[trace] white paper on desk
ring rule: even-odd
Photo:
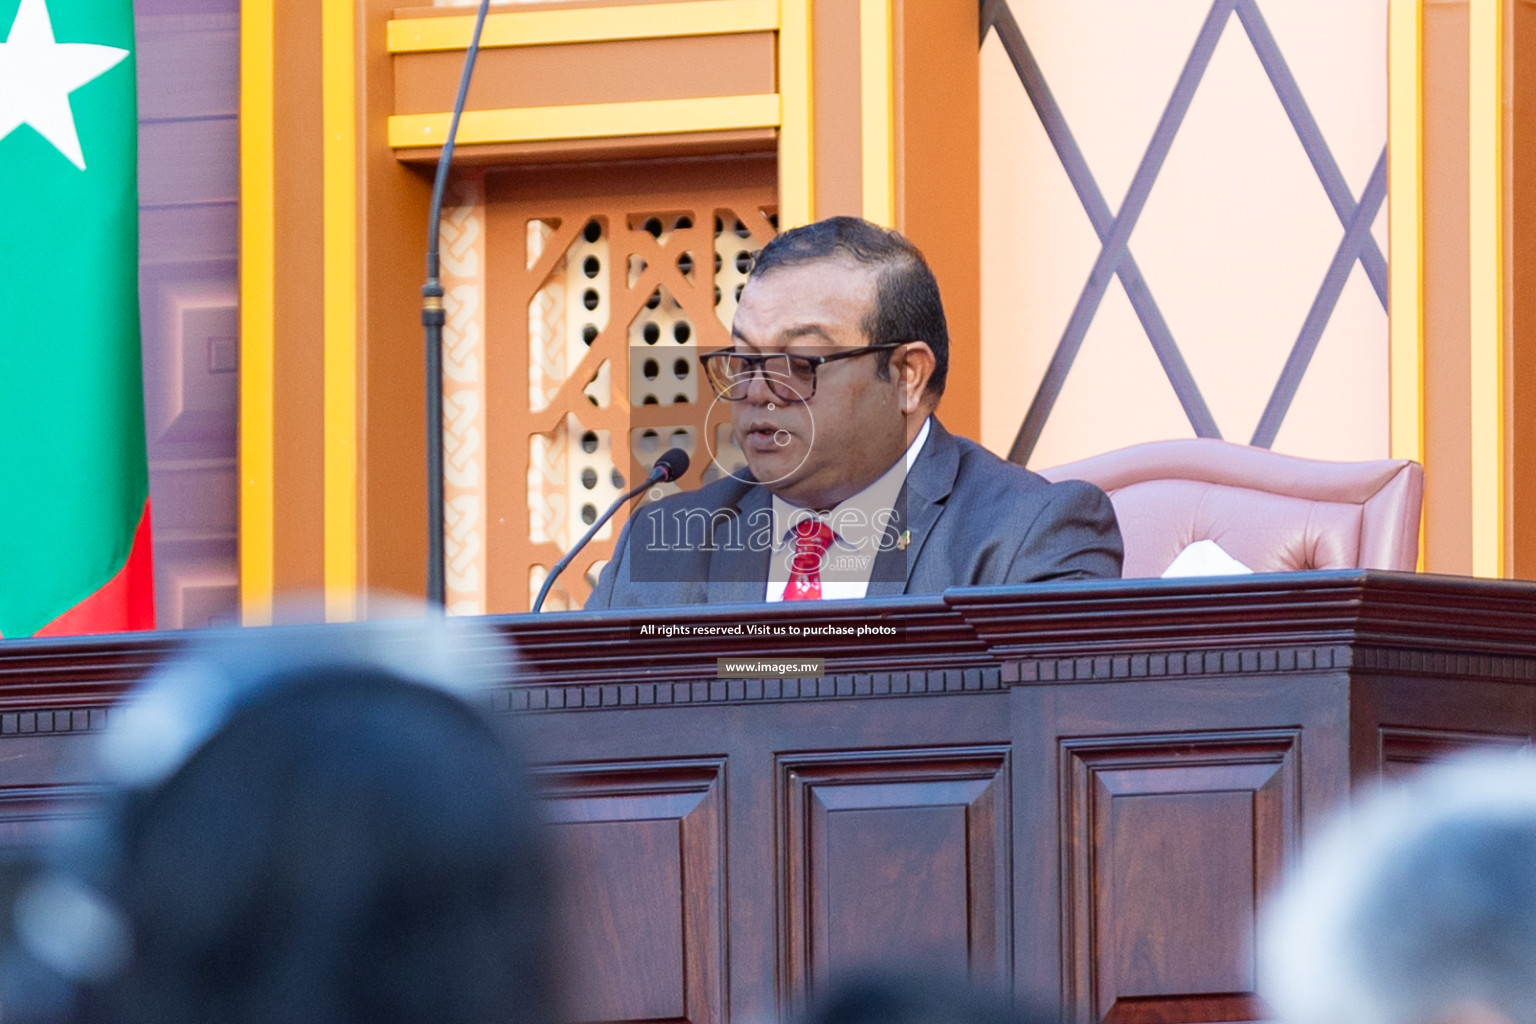
[[[1213,540],[1206,539],[1192,543],[1182,550],[1161,576],[1165,578],[1252,574],[1253,570],[1231,556]]]

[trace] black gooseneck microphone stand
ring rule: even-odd
[[[674,482],[686,472],[690,464],[690,456],[680,448],[673,448],[664,453],[657,461],[644,481],[619,496],[565,555],[552,567],[531,607],[532,614],[539,612],[545,599],[557,578],[624,503],[658,482]]]
[[[427,596],[430,608],[441,611],[445,604],[443,481],[442,368],[441,338],[445,321],[444,292],[440,279],[439,236],[442,204],[458,129],[490,1],[480,0],[472,37],[468,48],[447,134],[437,166],[429,211],[426,259],[426,280],[421,290],[423,296],[421,319],[425,334],[426,376],[428,535]]]

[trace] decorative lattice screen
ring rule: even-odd
[[[694,462],[679,486],[693,488],[742,462],[729,437],[728,417],[698,373],[697,352],[729,344],[729,325],[751,253],[765,245],[776,230],[771,181],[734,188],[690,188],[686,193],[560,201],[526,200],[492,174],[486,188],[487,262],[487,612],[526,610],[549,568],[632,480],[639,479],[662,452],[673,445],[687,450]],[[607,525],[557,583],[545,608],[577,607],[585,600],[622,527],[623,512]],[[662,485],[641,500],[654,500],[678,485]]]

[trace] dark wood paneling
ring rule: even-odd
[[[82,783],[58,782],[44,785],[0,787],[0,851],[34,848],[45,842],[56,832],[61,821],[87,817],[97,813],[97,801],[102,793],[100,787]]]
[[[1261,896],[1278,881],[1282,861],[1297,839],[1299,803],[1297,736],[1295,730],[1251,733],[1201,733],[1062,740],[1064,919],[1069,922],[1067,1002],[1074,1021],[1227,1020],[1232,1007],[1251,1003],[1255,983],[1250,941]]]
[[[1455,754],[1477,749],[1508,749],[1530,745],[1532,739],[1526,734],[1479,733],[1448,729],[1397,727],[1384,726],[1379,728],[1381,774],[1396,780],[1410,774],[1427,763]]]
[[[569,1011],[577,1021],[674,1021],[707,1024],[723,1020],[724,915],[723,764],[719,760],[562,765],[545,773],[547,815],[554,825],[559,882],[566,899],[568,962],[581,965],[568,988]]]
[[[1257,1020],[1251,953],[1256,904],[1298,842],[1360,783],[1466,745],[1524,742],[1536,733],[1536,585],[1371,572],[1294,574],[1219,581],[1145,581],[958,590],[939,596],[799,607],[765,606],[492,619],[489,626],[519,651],[480,640],[463,657],[495,672],[486,702],[544,769],[549,806],[565,845],[560,878],[572,902],[572,994],[582,1019],[767,1023],[786,1019],[835,970],[871,959],[962,965],[1025,996],[1065,1004],[1064,1021],[1104,1024]],[[54,812],[77,813],[82,805],[53,799],[89,782],[89,742],[111,716],[106,708],[132,680],[186,641],[166,634],[0,644],[0,843],[33,843]],[[833,634],[808,639],[641,635],[642,624],[745,622],[846,627],[878,621],[899,628],[896,639]],[[715,659],[742,654],[826,659],[824,679],[717,680]],[[391,622],[355,626],[384,649],[412,640]]]
[[[785,987],[787,1000],[798,1005],[831,976],[859,967],[906,962],[982,978],[1005,980],[1010,955],[1007,917],[1010,861],[1008,753],[1006,748],[961,748],[957,749],[855,751],[781,757],[785,830],[781,882],[786,913]]]

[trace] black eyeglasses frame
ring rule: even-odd
[[[828,363],[881,351],[893,351],[910,341],[880,343],[846,350],[823,356],[806,356],[784,351],[768,353],[747,353],[728,348],[700,355],[699,360],[705,376],[718,397],[726,401],[738,401],[745,398],[746,389],[754,378],[761,376],[776,399],[785,402],[806,402],[815,396],[819,368]],[[798,393],[782,394],[779,388],[785,386],[786,375],[772,372],[768,367],[770,362],[779,359],[792,360],[809,366],[810,393],[802,397]],[[712,365],[721,365],[728,359],[743,359],[748,367],[743,371],[730,376],[712,369]],[[731,391],[740,392],[733,397]]]

